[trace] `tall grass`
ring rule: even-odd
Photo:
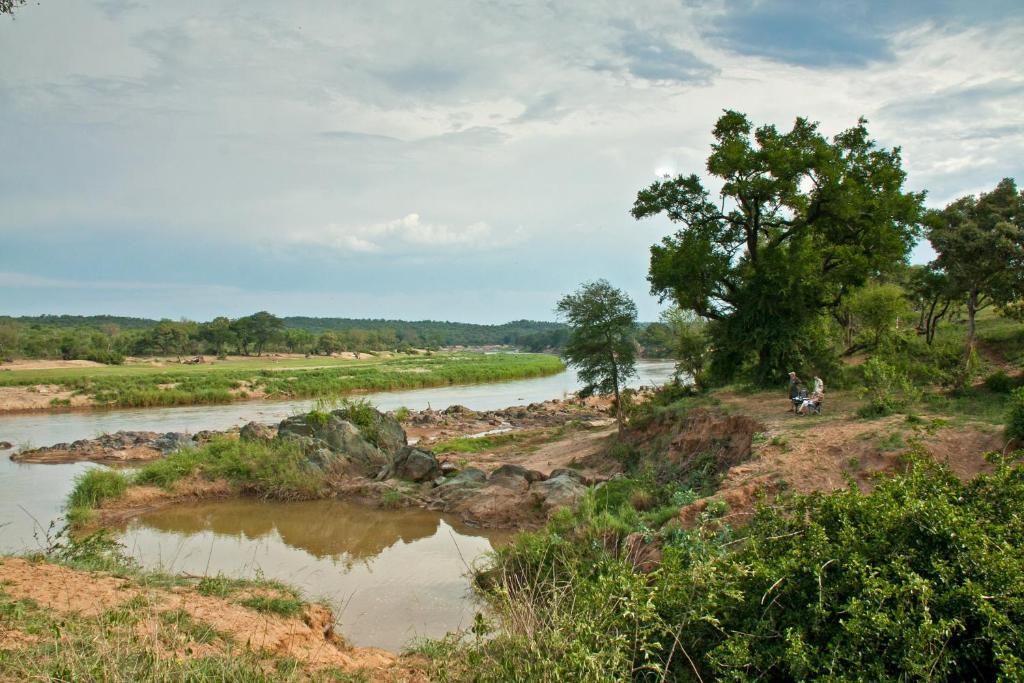
[[[355,392],[420,388],[456,384],[483,383],[544,376],[561,372],[565,367],[557,357],[541,354],[486,354],[458,353],[367,361],[330,362],[329,367],[286,367],[268,362],[262,367],[251,363],[239,368],[230,365],[188,366],[171,369],[137,365],[111,367],[24,371],[0,373],[0,386],[30,386],[40,384],[55,384],[93,398],[100,404],[122,407],[145,407],[225,403],[256,391],[276,399],[295,398],[336,397]]]
[[[105,468],[92,468],[79,475],[75,479],[74,487],[67,501],[67,515],[70,522],[81,523],[88,520],[93,509],[97,507],[105,500],[118,498],[124,494],[130,483],[130,478],[121,472]]]

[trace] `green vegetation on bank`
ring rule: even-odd
[[[621,493],[600,503],[592,493],[576,513],[561,512],[542,532],[518,535],[512,544],[495,552],[491,565],[477,577],[492,616],[477,621],[472,636],[420,643],[417,649],[430,655],[441,680],[763,680],[1017,680],[1024,675],[1024,636],[1018,628],[1024,621],[1024,522],[1019,503],[1024,497],[1024,469],[1004,464],[966,484],[925,457],[911,457],[905,473],[881,481],[870,495],[852,489],[795,498],[760,508],[750,525],[736,530],[714,520],[725,508],[705,511],[703,524],[690,531],[673,522],[656,529],[658,521]],[[638,571],[626,550],[628,535],[660,544],[660,563],[648,574]]]
[[[543,354],[494,354],[456,353],[452,354],[422,354],[370,360],[292,359],[276,362],[255,360],[214,364],[159,367],[145,364],[101,367],[0,372],[0,386],[27,386],[53,384],[94,398],[98,404],[126,407],[138,407],[222,403],[249,397],[254,393],[271,398],[301,398],[337,396],[358,391],[376,391],[501,381],[544,376],[561,372],[565,367],[557,357]]]

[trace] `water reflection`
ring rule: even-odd
[[[466,577],[468,565],[510,534],[472,529],[432,512],[421,510],[380,510],[340,501],[272,503],[238,499],[156,511],[133,521],[120,538],[131,553],[146,565],[195,574],[259,575],[284,581],[301,588],[308,597],[325,599],[339,615],[339,631],[354,643],[398,650],[415,636],[436,636],[470,625],[475,609]]]

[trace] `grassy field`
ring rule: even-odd
[[[359,391],[373,391],[501,381],[543,376],[560,372],[565,368],[557,357],[541,354],[493,354],[458,353],[450,354],[417,355],[365,360],[343,360],[326,358],[260,359],[208,365],[155,366],[148,364],[62,369],[0,371],[0,387],[24,387],[47,384],[56,385],[92,398],[97,405],[138,407],[223,403],[255,397],[278,399],[328,397]]]

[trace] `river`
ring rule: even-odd
[[[147,567],[198,574],[261,575],[296,585],[310,598],[325,598],[338,615],[339,629],[352,643],[398,650],[414,636],[438,636],[471,623],[474,607],[466,578],[467,566],[509,535],[469,528],[439,514],[420,510],[382,511],[338,501],[275,503],[240,500],[157,511],[133,521],[119,536],[129,552]],[[271,423],[311,408],[312,400],[146,409],[88,411],[0,416],[0,438],[21,447],[51,445],[120,430],[179,431],[222,430],[251,421]],[[48,525],[58,518],[76,475],[95,464],[20,465],[9,460],[9,451],[0,453],[0,552],[19,552],[39,547]],[[458,403],[475,410],[488,410],[564,397],[580,388],[575,372],[569,370],[549,377],[489,384],[453,386],[364,395],[381,409],[442,409]],[[673,372],[671,361],[641,361],[631,386],[662,384]]]

